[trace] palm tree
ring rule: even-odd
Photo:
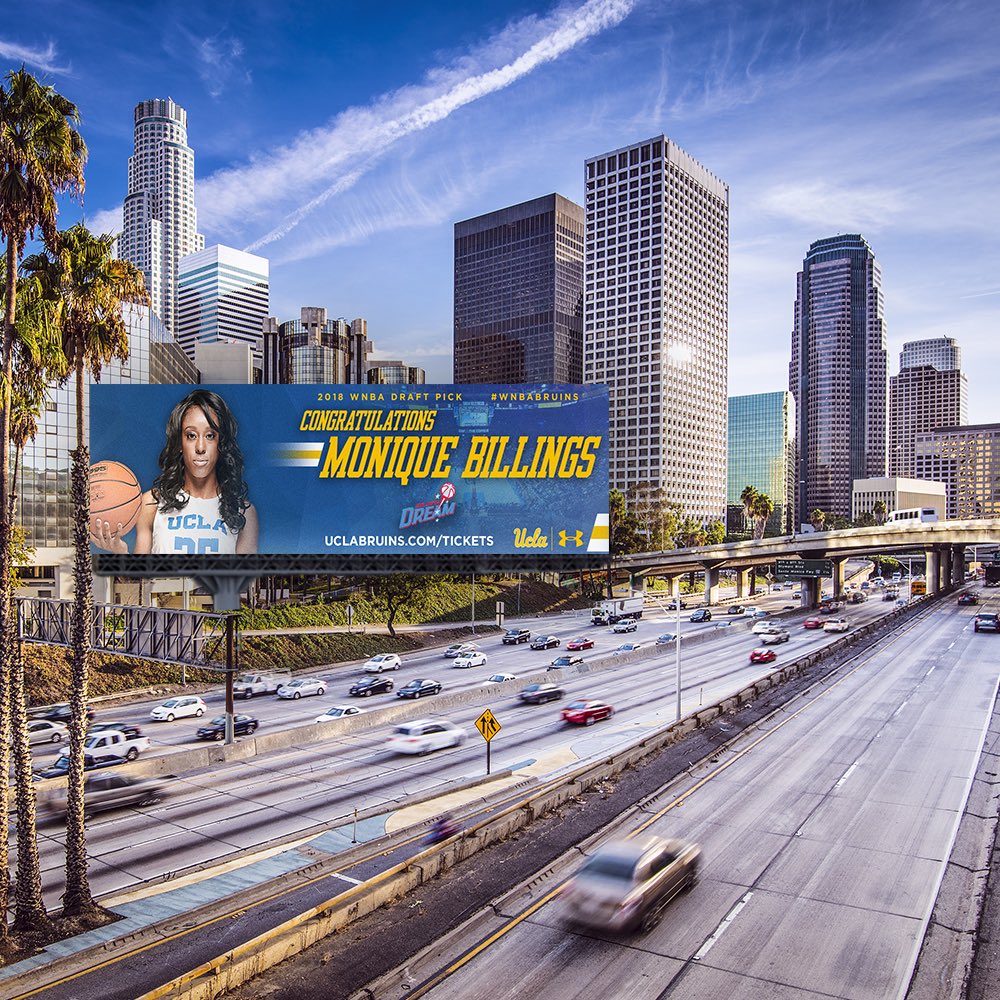
[[[92,613],[92,570],[89,539],[89,449],[84,440],[84,371],[88,368],[96,382],[105,363],[128,358],[128,330],[121,311],[124,304],[149,304],[143,277],[134,264],[113,258],[114,235],[93,236],[81,223],[58,235],[59,250],[27,257],[24,270],[38,277],[49,298],[62,304],[61,328],[63,352],[74,375],[76,403],[76,447],[72,454],[72,493],[74,509],[75,587],[71,643],[73,648],[69,755],[70,761],[67,777],[66,885],[63,899],[65,916],[99,919],[103,912],[94,901],[89,886],[84,822],[83,763]]]
[[[753,538],[758,540],[763,538],[767,522],[775,508],[774,503],[767,494],[759,493],[754,497],[750,512],[753,522]]]
[[[887,506],[884,500],[878,500],[873,504],[872,513],[876,523],[876,524],[881,525],[885,523],[888,513]]]
[[[746,524],[752,526],[752,520],[753,516],[752,511],[754,501],[758,494],[756,488],[751,485],[746,485],[740,495],[740,501],[743,505]]]
[[[810,514],[810,522],[815,531],[819,532],[824,530],[827,514],[817,507]]]
[[[0,364],[3,385],[0,391],[0,774],[8,774],[10,725],[12,717],[17,721],[15,731],[26,725],[22,686],[9,684],[12,665],[10,637],[15,634],[11,617],[12,520],[9,499],[10,465],[10,421],[13,360],[17,338],[16,319],[18,264],[28,240],[38,229],[49,246],[56,243],[57,193],[83,193],[86,146],[75,126],[80,122],[77,107],[50,87],[41,85],[23,68],[8,73],[5,85],[0,85],[0,231],[6,254],[4,273],[4,320]],[[7,935],[6,916],[10,886],[7,836],[0,837],[0,938]],[[9,815],[9,788],[6,780],[0,782],[0,817]]]

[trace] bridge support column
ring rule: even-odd
[[[745,598],[749,593],[753,570],[743,570],[741,569],[736,571],[736,596],[740,599]]]
[[[940,562],[938,550],[928,549],[925,553],[925,567],[926,590],[928,595],[939,593],[940,585]]]
[[[821,585],[822,581],[820,578],[800,579],[800,605],[804,608],[811,608],[816,606],[820,603]]]
[[[833,573],[832,582],[832,596],[836,601],[841,598],[844,586],[846,558],[832,558]]]
[[[950,586],[952,558],[952,549],[948,547],[940,549],[939,556],[939,576],[938,587],[939,591],[948,590]]]
[[[705,595],[704,604],[707,606],[716,603],[718,598],[719,584],[719,569],[716,567],[706,567],[704,572],[705,584]]]
[[[965,546],[954,546],[952,549],[951,582],[953,587],[960,587],[964,585],[965,579]]]
[[[644,575],[630,574],[630,588],[632,593],[645,595],[646,591],[646,585],[647,577]]]

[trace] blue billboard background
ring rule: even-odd
[[[164,445],[166,421],[175,405],[194,388],[211,389],[226,401],[239,425],[238,441],[245,463],[245,479],[260,522],[258,553],[311,555],[365,553],[579,554],[608,552],[608,398],[605,386],[447,385],[397,386],[311,385],[249,386],[245,385],[92,385],[90,389],[90,461],[117,461],[131,468],[145,492],[159,474],[158,457]],[[124,538],[133,553],[135,529]]]

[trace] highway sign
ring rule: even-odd
[[[486,709],[479,718],[475,722],[476,727],[480,732],[484,740],[489,743],[494,736],[501,730],[502,726],[490,710]]]
[[[502,601],[496,601],[496,625],[499,627],[503,627],[505,618],[505,603]]]
[[[832,560],[826,559],[777,559],[775,563],[775,570],[777,578],[792,579],[811,579],[833,576],[833,569]]]

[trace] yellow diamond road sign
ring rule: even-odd
[[[480,732],[484,740],[488,743],[502,728],[500,723],[489,709],[486,709],[476,721],[475,726]]]

